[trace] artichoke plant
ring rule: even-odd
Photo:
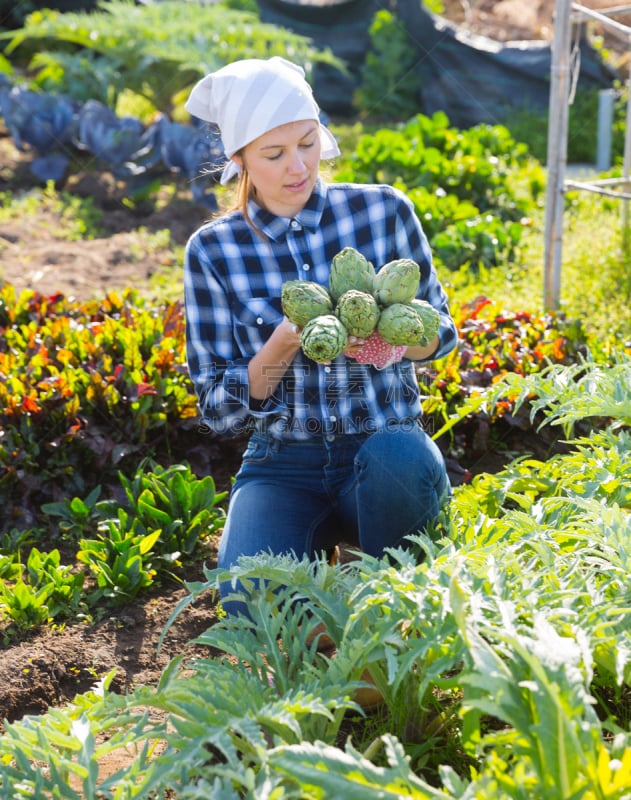
[[[331,314],[333,310],[333,303],[326,288],[316,282],[299,280],[291,280],[284,283],[281,290],[281,306],[286,317],[293,323],[302,328],[311,320],[317,316]]]
[[[374,266],[360,253],[352,247],[345,247],[333,257],[330,268],[329,285],[329,292],[336,303],[347,290],[354,289],[369,293],[373,292],[373,283],[375,276]]]
[[[377,273],[374,280],[373,293],[380,305],[385,306],[401,303],[408,303],[416,296],[420,283],[420,269],[418,264],[412,260],[403,258],[389,262],[382,267]]]
[[[300,341],[302,349],[305,355],[314,361],[321,363],[330,361],[338,357],[346,347],[348,339],[348,335],[345,327],[338,317],[333,314],[325,314],[316,317],[309,321],[302,330]]]
[[[426,301],[418,299],[413,299],[410,304],[421,318],[424,328],[424,344],[430,341],[439,333],[441,317],[439,313],[431,304]]]
[[[376,328],[380,314],[380,307],[372,294],[354,289],[350,289],[341,296],[337,304],[335,312],[344,325],[349,335],[365,338],[371,335]]]
[[[377,329],[383,340],[392,345],[404,345],[411,346],[421,344],[424,340],[425,333],[422,319],[411,304],[395,303],[383,309],[380,316]]]

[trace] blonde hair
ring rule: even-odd
[[[243,162],[236,190],[236,199],[232,210],[240,211],[243,215],[248,225],[263,239],[267,241],[267,237],[253,222],[249,214],[248,207],[248,201],[251,197],[255,197],[256,191],[248,172],[244,162]]]

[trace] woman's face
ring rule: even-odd
[[[312,192],[319,173],[321,146],[319,123],[314,119],[280,125],[246,146],[240,155],[235,154],[232,159],[248,172],[250,180],[256,191],[256,200],[260,205],[278,216],[291,217],[303,208]]]

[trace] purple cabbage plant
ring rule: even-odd
[[[146,155],[152,144],[152,134],[147,135],[147,130],[141,121],[132,117],[118,117],[112,109],[96,100],[90,100],[79,110],[76,145],[79,149],[88,151],[96,158],[104,162],[115,177],[125,179],[145,171],[145,167],[135,164],[138,159]]]
[[[154,169],[160,165],[160,131],[158,122],[146,126],[134,117],[118,117],[112,109],[96,100],[89,100],[79,112],[78,136],[75,143],[78,148],[89,152],[99,160],[103,162],[116,178],[125,182],[129,195],[137,199],[153,191],[159,176]]]
[[[66,97],[60,95],[34,92],[15,85],[7,90],[5,86],[0,92],[0,108],[7,127],[17,149],[23,152],[27,150],[26,145],[30,145],[38,154],[28,167],[40,181],[59,180],[65,175],[70,159],[69,153],[76,133],[78,104]]]
[[[188,125],[174,122],[163,116],[159,122],[159,144],[162,161],[169,170],[181,174],[189,183],[195,202],[216,211],[218,206],[214,193],[208,191],[208,187],[216,182],[219,174],[226,160],[220,137],[216,130],[194,124]]]
[[[38,154],[30,166],[31,171],[40,181],[59,180],[64,177],[70,160],[69,153],[73,148],[89,153],[105,165],[115,177],[124,181],[132,194],[140,194],[167,172],[181,174],[189,183],[194,201],[212,210],[218,207],[214,193],[210,190],[226,160],[218,131],[194,119],[190,125],[173,122],[164,114],[148,127],[134,117],[118,117],[112,109],[98,101],[92,99],[82,106],[64,96],[34,92],[13,86],[4,76],[0,76],[0,111],[17,148],[24,152],[30,145]]]

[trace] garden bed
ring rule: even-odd
[[[178,274],[182,266],[173,256],[174,246],[182,247],[192,230],[207,218],[210,212],[188,200],[188,187],[182,184],[167,204],[129,206],[106,173],[93,172],[87,168],[71,172],[63,188],[82,198],[91,198],[95,207],[104,211],[102,234],[91,240],[71,241],[58,238],[58,211],[40,204],[37,221],[16,219],[0,225],[0,277],[18,289],[29,288],[45,294],[62,293],[80,300],[103,296],[104,292],[131,287],[145,292],[156,273]],[[87,689],[112,669],[117,670],[112,688],[122,692],[137,686],[155,684],[169,660],[178,653],[194,654],[196,648],[189,643],[217,620],[213,597],[206,595],[179,616],[158,653],[159,638],[171,613],[187,593],[182,583],[165,580],[125,607],[92,623],[75,623],[54,629],[41,629],[16,644],[6,641],[0,654],[0,720],[16,721],[26,714],[41,714],[49,706],[61,705]],[[456,480],[462,480],[466,471],[469,475],[497,471],[518,455],[531,454],[544,459],[561,447],[547,431],[542,436],[506,421],[489,431],[478,425],[470,430],[471,438],[478,437],[477,447],[469,447],[467,461],[450,465]],[[0,190],[17,194],[37,188],[28,167],[32,154],[17,152],[6,131],[0,127]],[[230,458],[225,458],[222,469],[212,472],[219,491],[228,488],[243,443],[236,443]],[[179,579],[193,581],[202,579],[202,563],[198,560],[181,568]],[[460,8],[481,13],[482,3],[459,3]],[[214,542],[205,553],[208,567],[215,566]],[[169,231],[168,246],[163,244],[159,234]],[[517,7],[507,1],[494,6]],[[490,28],[476,32],[492,34]],[[521,4],[530,11],[532,4]]]
[[[109,174],[90,170],[88,165],[71,171],[63,189],[80,198],[91,198],[94,208],[103,212],[103,231],[93,240],[73,241],[60,237],[59,208],[38,200],[36,219],[25,217],[0,224],[1,277],[19,290],[28,288],[46,295],[61,293],[81,301],[101,297],[107,292],[132,287],[145,293],[157,271],[169,274],[173,286],[172,273],[182,269],[174,260],[174,247],[183,246],[190,232],[208,216],[208,211],[187,200],[187,186],[167,203],[129,207]],[[136,685],[156,682],[167,661],[216,619],[212,598],[181,615],[157,656],[158,639],[170,614],[187,591],[175,581],[157,586],[114,615],[91,624],[73,624],[54,630],[44,629],[9,647],[7,642],[0,656],[0,718],[12,721],[66,701],[91,686],[97,678],[116,668],[114,687],[122,691]],[[488,429],[476,422],[467,433],[470,438],[465,462],[449,461],[450,474],[455,485],[477,473],[497,471],[518,454],[532,454],[543,459],[556,449],[555,441],[506,422],[493,426],[493,442]],[[27,168],[32,155],[17,151],[6,131],[0,128],[0,191],[11,191],[17,198],[28,192],[43,192]],[[244,442],[222,445],[220,456],[213,461],[212,474],[219,492],[229,488]],[[202,564],[198,562],[187,566],[180,576],[183,580],[200,580]],[[147,240],[168,228],[170,242],[148,247]],[[207,565],[214,566],[214,551],[208,551]],[[182,297],[168,297],[173,302]]]

